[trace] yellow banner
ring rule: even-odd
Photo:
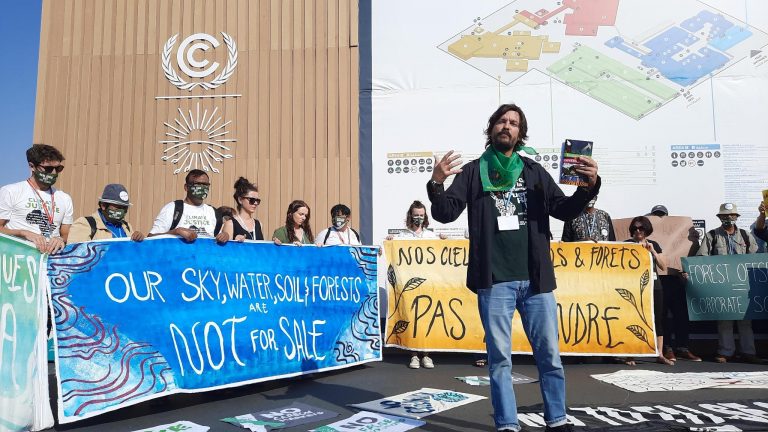
[[[602,243],[570,243],[552,242],[551,251],[558,287],[554,292],[558,303],[560,348],[562,354],[581,355],[611,355],[632,356],[655,355],[656,350],[653,307],[653,282],[650,253],[637,244],[608,242]],[[478,313],[477,296],[466,287],[469,242],[465,240],[395,240],[385,242],[384,246],[388,262],[386,277],[388,304],[386,345],[424,351],[485,351],[484,334]],[[512,353],[530,353],[531,349],[523,330],[519,315],[515,313],[513,324]]]

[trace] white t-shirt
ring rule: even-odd
[[[5,185],[0,190],[0,219],[8,220],[6,227],[10,229],[24,229],[48,237],[60,237],[60,226],[65,225],[71,225],[73,221],[73,205],[71,197],[67,194],[52,187],[49,191],[37,191],[26,181]],[[50,224],[45,208],[50,212],[53,206],[52,201],[56,204],[53,214],[53,225]]]
[[[339,231],[332,227],[320,232],[317,237],[315,237],[316,244],[329,246],[334,245],[361,245],[357,235],[353,232],[351,227],[347,227],[346,231]],[[327,234],[329,238],[323,244],[323,242]]]
[[[180,228],[186,228],[197,232],[198,236],[205,237],[213,237],[216,225],[215,209],[211,205],[204,204],[196,206],[184,203],[182,215],[177,227]],[[149,234],[162,234],[170,231],[175,207],[175,202],[170,202],[161,209],[155,220],[152,228]]]
[[[437,234],[433,231],[429,229],[422,229],[420,233],[417,233],[407,228],[401,231],[393,238],[404,239],[435,239],[439,238]]]

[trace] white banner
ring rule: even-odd
[[[670,391],[683,391],[706,388],[753,389],[758,388],[768,389],[768,372],[722,372],[700,373],[667,373],[645,370],[622,370],[608,374],[596,374],[591,376],[596,379],[614,385],[633,392]]]
[[[484,151],[486,121],[501,103],[517,103],[528,117],[529,144],[540,152],[535,158],[557,179],[562,141],[569,138],[594,141],[594,158],[598,161],[603,184],[597,206],[618,218],[647,214],[654,204],[665,204],[672,215],[687,215],[712,227],[719,225],[714,213],[725,200],[737,203],[745,226],[755,219],[764,184],[768,145],[763,132],[768,105],[763,102],[768,90],[768,2],[759,0],[731,1],[664,0],[583,2],[527,0],[493,0],[478,2],[451,0],[391,0],[372,4],[372,173],[374,238],[381,239],[390,230],[403,228],[405,212],[415,198],[428,204],[425,185],[431,175],[433,157],[452,149],[460,151],[466,163]],[[448,227],[434,222],[429,226],[454,236],[463,236],[466,215]],[[552,227],[556,239],[560,238],[560,223]],[[572,185],[562,189],[570,194]]]
[[[311,432],[352,432],[356,431],[365,432],[404,432],[427,424],[423,421],[362,411],[346,419],[316,429],[312,429]]]
[[[453,391],[428,388],[423,388],[419,390],[358,404],[350,404],[350,406],[364,410],[387,413],[393,415],[418,419],[486,398],[481,396]]]

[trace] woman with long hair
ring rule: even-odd
[[[290,203],[287,211],[285,225],[275,230],[273,234],[273,241],[277,244],[292,244],[296,245],[309,244],[313,244],[314,238],[310,224],[310,218],[311,214],[309,206],[303,200],[295,200]]]
[[[240,242],[247,240],[264,240],[261,224],[256,218],[256,211],[261,202],[259,195],[257,186],[243,177],[239,177],[234,186],[235,190],[233,196],[236,206],[236,210],[233,215],[231,220],[232,230],[229,237]],[[225,229],[228,229],[225,225]]]
[[[388,240],[399,239],[437,239],[438,235],[428,228],[429,224],[429,218],[424,205],[420,200],[415,200],[410,206],[406,214],[405,225],[407,227],[395,236],[389,235],[385,238]],[[414,351],[407,367],[413,369],[418,369],[422,367],[429,369],[434,368],[434,362],[430,356],[430,352],[422,352],[420,359],[419,352]],[[445,239],[447,237],[441,234],[439,238]]]

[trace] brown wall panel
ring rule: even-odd
[[[90,214],[105,183],[120,182],[128,187],[134,204],[128,218],[139,229],[148,231],[158,210],[167,202],[182,197],[184,172],[173,174],[181,166],[162,159],[170,130],[164,122],[184,131],[192,139],[203,138],[202,119],[215,112],[224,137],[237,140],[224,143],[233,157],[211,165],[220,172],[209,172],[214,187],[209,202],[214,205],[232,205],[232,185],[241,174],[258,184],[263,201],[258,213],[267,236],[285,221],[285,211],[291,199],[304,199],[312,208],[315,233],[329,225],[328,208],[340,201],[352,207],[354,224],[359,226],[358,100],[357,0],[44,0],[35,120],[35,141],[53,144],[65,153],[67,167],[58,185],[73,197],[76,216]],[[191,91],[176,88],[163,73],[163,48],[171,36],[179,34],[168,59],[178,76],[190,83],[209,82],[228,64],[228,49],[221,32],[231,35],[237,44],[237,67],[225,84],[207,91],[199,86]],[[220,63],[213,75],[201,78],[187,76],[176,63],[176,53],[183,39],[195,33],[208,33],[220,42],[219,48],[194,51],[194,59]],[[200,152],[200,144],[190,144],[190,152]]]

